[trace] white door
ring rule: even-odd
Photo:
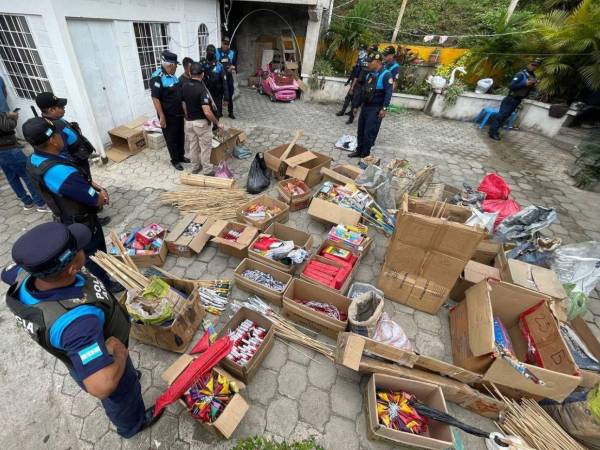
[[[115,38],[111,21],[67,19],[67,23],[73,46],[78,60],[79,66],[100,134],[105,145],[111,143],[107,131],[115,127],[121,125],[133,119],[122,68],[119,50]]]

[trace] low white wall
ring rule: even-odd
[[[524,100],[522,103],[522,109],[519,115],[518,121],[520,127],[526,129],[537,132],[549,137],[554,137],[559,131],[568,117],[576,115],[576,111],[570,110],[562,118],[554,118],[549,116],[548,112],[551,105],[546,103],[532,100]]]

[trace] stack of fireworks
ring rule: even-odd
[[[342,242],[357,251],[362,251],[366,243],[370,239],[367,235],[368,231],[368,227],[360,224],[353,226],[340,224],[332,227],[328,234],[327,239],[337,242]]]
[[[319,253],[320,256],[328,260],[336,262],[337,264],[330,264],[312,259],[307,264],[304,269],[303,274],[307,277],[330,288],[338,290],[341,288],[352,271],[358,257],[348,250],[329,245],[323,248]]]
[[[279,292],[283,292],[286,284],[282,282],[273,278],[271,274],[258,270],[245,270],[242,274],[242,276],[248,279],[264,286],[269,289],[274,290]]]
[[[307,307],[319,313],[326,315],[331,318],[342,321],[347,321],[347,314],[335,306],[331,304],[315,301],[308,301],[300,299],[294,299],[294,301]]]
[[[394,430],[416,434],[422,434],[427,431],[428,423],[428,419],[417,412],[415,408],[410,405],[410,400],[416,397],[412,394],[402,391],[395,392],[391,391],[378,389],[376,393],[377,395],[377,412],[380,424]]]
[[[304,249],[297,247],[293,241],[283,241],[272,235],[261,234],[252,246],[252,250],[267,258],[282,262],[284,264],[291,265],[292,263],[299,264],[305,261],[308,256],[308,252]]]
[[[282,212],[281,208],[274,206],[269,206],[262,204],[253,204],[247,208],[242,211],[242,213],[247,219],[255,221],[270,219],[276,216]]]
[[[310,191],[310,190],[303,181],[296,179],[287,180],[282,186],[284,190],[292,196],[299,196],[304,195]]]
[[[163,239],[166,230],[159,224],[154,223],[147,226],[135,228],[131,233],[122,233],[119,235],[119,239],[127,251],[129,256],[153,255],[159,253],[162,246],[164,244]],[[114,245],[110,250],[110,255],[120,255],[119,249]]]
[[[240,237],[241,233],[242,232],[238,231],[232,229],[228,231],[223,235],[221,236],[222,238],[230,241],[234,241],[235,242]]]
[[[231,285],[230,280],[201,280],[196,282],[199,285],[198,290],[200,297],[200,299],[206,311],[212,314],[219,315],[225,310],[229,301],[229,296]]]
[[[198,382],[193,385],[185,395],[185,401],[193,418],[202,422],[211,423],[215,421],[223,411],[238,390],[236,384],[228,379],[224,376],[215,372],[208,372],[202,376]]]
[[[227,356],[229,360],[240,366],[246,366],[261,346],[267,333],[265,329],[259,326],[249,319],[245,319],[235,330],[230,332],[229,337],[233,343],[233,347],[231,351]]]

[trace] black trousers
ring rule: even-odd
[[[226,79],[225,82],[227,83],[228,89],[228,98],[224,99],[228,102],[228,114],[231,115],[233,114],[233,106],[234,84],[234,80],[232,75],[228,74]]]
[[[345,96],[341,111],[342,114],[345,114],[346,110],[350,105],[353,97],[353,95],[349,90]]]
[[[107,288],[109,287],[110,279],[109,275],[98,265],[89,258],[99,250],[106,253],[107,249],[104,234],[102,227],[95,217],[94,221],[96,222],[95,230],[92,230],[92,237],[90,241],[83,249],[86,256],[86,262],[85,267],[94,275],[100,279]]]
[[[162,129],[163,133],[169,153],[172,164],[183,162],[184,156],[184,116],[172,116],[166,115],[166,127]]]
[[[373,105],[363,105],[360,114],[358,122],[357,143],[357,147],[356,151],[363,157],[369,156],[371,149],[374,145],[381,125],[382,119],[378,116],[383,106]]]
[[[217,111],[216,109],[215,113],[217,117],[217,118],[221,118],[223,115],[223,91],[213,94],[212,92],[211,95],[215,103]]]
[[[497,135],[499,130],[504,124],[521,103],[522,99],[516,98],[512,96],[506,96],[503,100],[500,106],[499,111],[496,115],[494,120],[490,126],[489,133],[491,135]]]

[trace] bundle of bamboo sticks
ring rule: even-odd
[[[112,278],[116,280],[128,290],[133,290],[140,291],[146,288],[151,281],[141,273],[138,270],[123,262],[117,257],[109,255],[101,251],[97,251],[90,259],[104,269]]]
[[[506,408],[503,419],[498,425],[505,433],[515,435],[520,437],[532,448],[538,450],[586,450],[576,441],[565,431],[561,427],[536,401],[528,398],[524,398],[519,401],[517,401],[504,397],[494,385],[495,395],[506,404]]]
[[[182,174],[180,177],[180,182],[185,185],[195,186],[202,187],[208,187],[226,189],[230,189],[234,187],[235,183],[234,179],[221,178],[212,176],[206,176],[198,174]]]
[[[200,189],[188,189],[163,193],[160,198],[161,204],[172,204],[184,213],[201,213],[209,217],[220,219],[230,219],[236,217],[236,208],[252,198],[245,190],[241,189],[202,188]]]

